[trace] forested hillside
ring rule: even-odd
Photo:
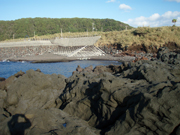
[[[12,21],[0,21],[0,41],[8,39],[12,39],[14,34],[14,38],[22,38],[27,35],[30,37],[34,37],[34,31],[37,36],[52,34],[56,33],[60,33],[62,28],[63,33],[64,32],[79,32],[92,31],[92,28],[94,28],[94,31],[104,31],[104,32],[117,30],[118,31],[126,29],[126,25],[128,30],[129,29],[133,28],[132,27],[128,25],[121,22],[110,19],[97,19],[77,18],[64,18],[60,19],[44,18],[23,18],[18,20]]]

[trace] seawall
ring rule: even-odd
[[[97,36],[93,37],[89,37],[71,38],[64,38],[52,40],[51,41],[49,40],[31,41],[12,42],[4,42],[0,43],[0,59],[15,58],[23,57],[29,55],[43,55],[41,54],[52,52],[50,53],[55,53],[59,51],[59,46],[68,47],[83,46],[90,45],[94,45],[100,38],[100,36]]]
[[[46,46],[48,45],[41,45],[37,46],[30,46],[14,47],[0,47],[0,59],[15,58],[28,56],[26,55],[42,55],[42,54],[50,52],[53,53],[58,51],[58,46],[56,45]]]
[[[47,52],[57,52],[58,48],[58,45],[55,45],[53,44],[48,40],[44,41],[30,41],[14,42],[10,42],[0,43],[0,59],[13,58],[23,57],[29,55],[40,55]]]
[[[40,40],[38,41],[27,41],[13,42],[4,42],[0,43],[0,47],[17,47],[32,46],[47,45],[54,45],[48,40]]]
[[[72,38],[63,38],[51,40],[52,43],[57,45],[64,46],[88,46],[93,45],[102,37],[100,36],[95,36],[91,37],[86,37]]]

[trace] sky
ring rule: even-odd
[[[180,26],[180,0],[0,0],[0,20],[8,21],[13,20],[24,18],[34,18],[38,17],[53,18],[72,18],[76,17],[81,18],[88,18],[103,19],[107,18],[112,19],[126,23],[134,27],[151,26],[149,27],[173,26],[172,19],[177,19],[176,26]]]

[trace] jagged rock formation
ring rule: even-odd
[[[167,47],[163,47],[159,49],[157,54],[157,58],[166,63],[173,64],[180,64],[180,54],[174,52],[170,52],[170,51]]]
[[[179,54],[172,54],[176,57],[169,57],[168,62],[161,62],[164,61],[161,57],[165,55],[162,51],[166,52],[167,56],[171,56],[162,47],[158,55],[159,60],[149,61],[126,62],[120,65],[98,66],[94,68],[91,66],[83,69],[79,66],[72,76],[67,78],[61,75],[45,75],[39,71],[28,70],[26,73],[20,72],[9,78],[0,82],[0,131],[4,134],[19,134],[23,133],[28,135],[33,134],[103,134],[132,135],[151,134],[174,135],[180,133],[180,75]],[[173,58],[174,62],[169,62]]]
[[[60,97],[60,99],[58,102],[60,109],[61,109],[71,115],[78,117],[87,121],[92,126],[102,130],[102,133],[115,134],[167,134],[171,133],[174,129],[180,122],[179,118],[178,103],[180,103],[179,97],[180,83],[180,69],[174,67],[168,66],[161,62],[141,61],[137,63],[131,63],[131,67],[127,70],[123,71],[115,76],[109,73],[105,73],[97,75],[92,76],[92,73],[88,72],[82,72],[79,74],[75,74],[66,80],[67,86],[64,92]]]

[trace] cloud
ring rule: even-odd
[[[176,25],[179,26],[180,26],[180,17],[178,17],[177,20]]]
[[[120,9],[125,10],[131,10],[133,9],[129,6],[125,4],[121,4],[119,7]]]
[[[108,3],[117,1],[115,0],[110,0],[108,1],[106,2]]]
[[[128,21],[124,23],[126,23],[130,25],[135,27],[142,26],[158,27],[161,26],[170,26],[174,25],[172,23],[172,19],[177,19],[177,21],[176,25],[179,26],[180,26],[180,12],[176,11],[172,12],[173,11],[168,11],[166,12],[162,15],[160,15],[157,13],[154,14],[149,17],[147,17],[141,16],[134,19],[128,19]]]
[[[160,15],[157,13],[154,14],[149,17],[150,22],[151,21],[154,21],[158,19],[159,17],[160,19]]]
[[[176,11],[172,12],[173,11],[170,11],[166,12],[166,13],[162,15],[162,17],[167,18],[176,17],[180,15],[180,12]]]
[[[180,0],[166,0],[169,1],[175,1],[179,3],[180,1]]]

